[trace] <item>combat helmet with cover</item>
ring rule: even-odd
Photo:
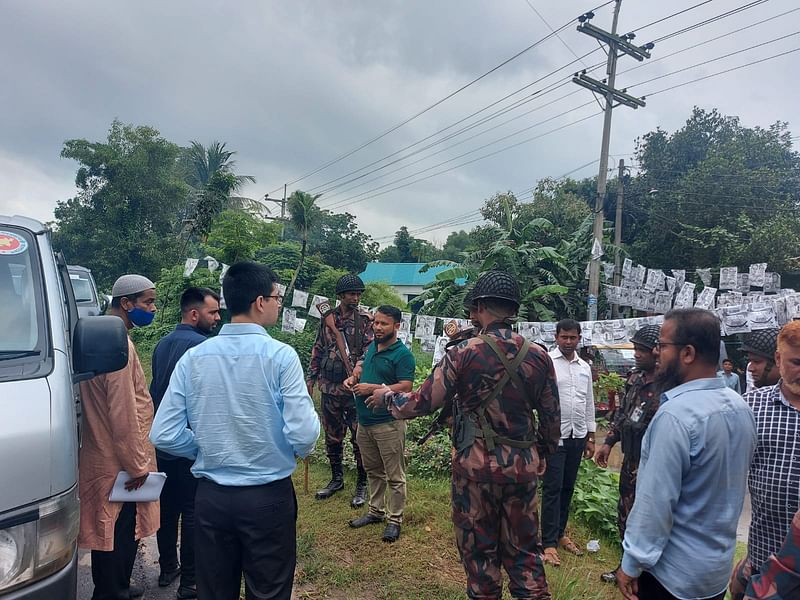
[[[335,293],[337,295],[349,292],[365,292],[365,284],[359,276],[354,274],[348,274],[339,278],[336,284]]]
[[[744,336],[741,347],[741,351],[758,355],[763,357],[773,362],[777,348],[777,338],[780,330],[777,328],[768,328],[770,329],[757,330],[749,333]]]
[[[635,332],[630,341],[636,345],[640,345],[650,350],[653,350],[657,344],[661,329],[660,325],[646,325]]]
[[[511,275],[505,272],[496,270],[485,273],[478,279],[469,296],[472,304],[482,299],[495,299],[507,301],[519,308],[521,303],[519,286],[517,280]]]

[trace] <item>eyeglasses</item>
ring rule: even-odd
[[[663,342],[659,340],[655,342],[655,349],[659,349],[664,346],[674,345],[675,346],[683,346],[687,345],[687,344],[679,342]]]

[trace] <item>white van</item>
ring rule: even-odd
[[[76,596],[77,566],[76,542],[79,524],[79,502],[77,488],[80,400],[77,382],[104,373],[122,369],[127,362],[127,332],[120,318],[109,316],[79,317],[66,262],[52,251],[49,232],[41,223],[24,217],[0,217],[0,597],[4,600],[74,600]]]

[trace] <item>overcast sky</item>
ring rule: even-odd
[[[156,2],[1,0],[0,65],[0,212],[51,220],[56,202],[73,196],[76,163],[58,157],[65,139],[104,140],[112,120],[155,127],[173,143],[224,141],[237,155],[239,173],[256,176],[257,182],[244,190],[245,195],[281,197],[283,186],[362,145],[463,86],[596,5],[588,1],[500,0],[402,0],[378,2],[244,1],[225,3],[203,0]],[[438,106],[350,156],[288,187],[324,192],[320,205],[354,213],[362,230],[380,240],[405,225],[413,231],[473,211],[497,191],[523,192],[545,176],[558,177],[599,157],[602,118],[597,116],[569,125],[600,110],[597,103],[557,116],[593,99],[590,92],[570,82],[458,136],[346,185],[340,184],[447,136],[550,84],[565,82],[573,71],[602,62],[605,56],[593,39],[574,30],[576,23]],[[630,57],[621,58],[617,86],[641,95],[800,47],[797,0],[768,0],[751,9],[659,43],[641,67]],[[616,108],[613,121],[610,166],[633,151],[635,138],[657,127],[672,131],[684,123],[694,105],[740,117],[747,127],[785,121],[798,130],[798,52],[650,97],[645,109]],[[648,0],[624,0],[618,32],[639,31],[634,43],[643,44],[746,4],[746,0],[716,0],[643,29],[637,29],[702,1],[658,3]],[[564,70],[463,123],[370,168],[356,171],[443,129],[562,66]],[[783,36],[787,38],[640,86],[633,84]],[[678,54],[672,53],[787,11],[792,13]],[[420,179],[536,136],[541,137],[425,180]],[[610,30],[613,6],[598,9],[592,24]],[[440,243],[454,227],[450,226],[419,235]],[[530,129],[460,158],[455,157],[526,128]],[[572,174],[580,178],[598,173],[596,162]],[[595,48],[597,52],[570,67],[565,65]]]

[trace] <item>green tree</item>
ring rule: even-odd
[[[72,139],[65,142],[60,156],[78,161],[79,167],[76,176],[77,196],[59,203],[54,211],[55,219],[54,245],[63,251],[69,262],[90,267],[101,289],[108,289],[119,275],[133,272],[145,275],[155,280],[161,268],[181,262],[178,233],[180,228],[178,215],[186,205],[188,190],[176,166],[180,148],[164,138],[152,127],[127,125],[115,120],[110,127],[106,142],[92,142],[85,139]]]
[[[384,282],[371,282],[365,284],[365,289],[361,299],[362,304],[371,307],[376,307],[382,305],[391,305],[399,308],[403,310],[407,309],[407,305],[400,296],[396,292],[392,286]]]
[[[316,203],[320,195],[312,195],[308,193],[297,190],[289,197],[287,205],[289,213],[289,220],[294,229],[297,233],[301,243],[301,252],[295,272],[287,288],[287,294],[291,294],[295,284],[296,279],[302,268],[306,256],[309,234],[309,232],[313,225],[319,214]]]
[[[192,187],[192,202],[187,217],[190,233],[204,238],[208,232],[215,217],[224,210],[231,209],[247,211],[263,217],[264,206],[258,201],[236,195],[244,184],[257,182],[251,175],[237,175],[235,171],[236,161],[232,159],[236,152],[227,150],[225,143],[214,141],[207,147],[196,141],[191,141],[188,148],[183,149],[180,162],[183,170],[185,181]]]
[[[636,224],[626,229],[623,241],[629,242],[632,257],[647,266],[665,268],[736,265],[744,269],[752,262],[767,261],[772,269],[785,268],[797,254],[797,218],[800,214],[800,156],[792,148],[791,134],[786,124],[779,122],[766,128],[742,126],[738,118],[696,108],[684,126],[672,135],[658,128],[637,141],[637,156],[641,171],[626,188],[626,205]],[[784,244],[768,243],[776,238]]]
[[[439,250],[433,246],[430,242],[411,236],[406,226],[402,226],[395,234],[394,243],[386,248],[378,254],[378,259],[382,262],[409,263],[426,262],[439,259],[441,254]]]
[[[280,231],[280,225],[266,222],[255,216],[245,212],[228,209],[219,214],[212,223],[205,246],[206,253],[229,265],[245,260],[253,260],[260,249],[277,242]]]
[[[447,238],[441,252],[443,260],[458,261],[463,258],[462,254],[470,249],[475,249],[474,242],[467,231],[461,230],[457,232],[451,232]]]

